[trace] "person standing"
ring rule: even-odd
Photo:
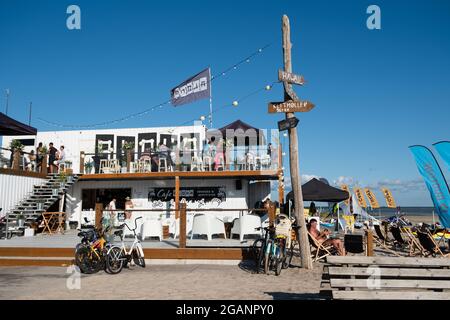
[[[48,152],[49,156],[49,173],[54,173],[56,166],[54,162],[56,161],[56,155],[58,151],[54,146],[52,142],[49,143],[49,148]]]
[[[36,149],[36,170],[37,172],[41,172],[42,170],[42,163],[45,155],[43,147],[43,143],[41,141],[38,145],[38,146]]]
[[[131,219],[132,215],[132,211],[129,210],[134,208],[134,205],[129,196],[126,197],[125,208],[125,218],[126,220]]]
[[[61,146],[57,156],[58,160],[57,159],[56,163],[59,169],[61,166],[61,165],[65,166],[66,157],[64,147],[65,146]]]
[[[104,224],[106,226],[114,226],[116,211],[116,198],[112,198],[112,199],[109,203],[106,209],[106,216],[104,220],[106,220]]]

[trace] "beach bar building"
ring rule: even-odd
[[[20,176],[33,176],[15,204],[11,204],[2,212],[8,216],[9,230],[21,235],[45,214],[55,212],[64,215],[64,229],[88,227],[99,223],[99,214],[116,226],[139,217],[138,233],[148,246],[162,248],[167,245],[183,247],[248,247],[261,231],[255,231],[255,227],[268,223],[270,215],[261,205],[263,200],[269,199],[274,188],[282,189],[281,149],[277,130],[259,130],[239,120],[218,130],[208,130],[200,122],[191,126],[92,130],[39,132],[34,136],[13,136],[3,137],[3,159],[10,159],[7,148],[13,140],[25,141],[24,154],[36,149],[40,142],[47,146],[51,141],[56,148],[65,147],[65,159],[51,175],[44,171],[36,172],[21,170]],[[1,179],[14,173],[4,161],[0,174]],[[17,225],[17,217],[26,215],[24,224]],[[108,206],[116,198],[115,211]],[[134,205],[125,210],[126,199]],[[2,190],[2,202],[6,201],[4,194]],[[24,161],[23,169],[28,169]]]

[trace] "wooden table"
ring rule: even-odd
[[[59,233],[64,234],[65,226],[65,212],[46,212],[42,214],[43,218],[44,226],[42,233],[52,234]]]

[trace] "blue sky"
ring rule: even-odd
[[[127,114],[144,110],[169,98],[169,89],[208,66],[216,74],[266,44],[272,44],[250,62],[213,82],[214,107],[231,104],[213,117],[217,128],[238,118],[255,126],[273,129],[283,115],[267,114],[267,102],[282,100],[282,89],[280,85],[249,98],[233,108],[231,102],[278,79],[277,70],[282,67],[281,36],[281,15],[288,14],[291,20],[294,72],[305,75],[307,86],[295,89],[299,96],[315,103],[317,108],[306,114],[299,114],[300,169],[303,174],[325,177],[330,181],[346,181],[376,188],[382,185],[391,187],[399,205],[432,205],[407,146],[414,144],[428,145],[449,138],[450,100],[450,1],[444,1],[132,1],[44,1],[10,1],[0,0],[0,111],[5,109],[4,89],[11,89],[9,115],[26,122],[28,103],[33,102],[33,124],[40,130],[56,130],[53,126],[37,121],[38,117],[68,125],[83,125],[117,119]],[[176,108],[168,106],[144,116],[109,126],[114,127],[134,127],[176,125],[208,113],[208,100]],[[66,25],[66,9],[71,3],[81,7],[81,30],[67,30]],[[366,25],[366,9],[371,3],[381,7],[381,30],[367,30]]]

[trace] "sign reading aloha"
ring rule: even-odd
[[[269,113],[284,113],[303,112],[307,112],[314,108],[316,106],[315,105],[308,101],[298,101],[288,100],[290,101],[282,102],[273,102],[269,103],[268,110]]]
[[[281,70],[279,70],[278,75],[278,77],[279,81],[297,84],[298,85],[303,85],[305,82],[304,77],[300,75],[298,75]]]

